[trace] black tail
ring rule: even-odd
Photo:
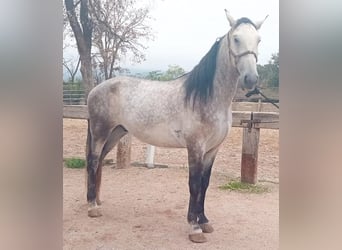
[[[90,127],[90,123],[89,119],[87,120],[88,124],[87,136],[86,145],[86,160],[85,177],[85,184],[87,192],[87,199],[89,202],[88,195],[88,188],[89,180],[88,176],[90,163],[91,159],[91,136]]]
[[[88,124],[87,138],[86,143],[86,158],[87,164],[88,166],[88,161],[90,157],[91,151],[91,136],[90,127],[90,123],[89,119],[87,120]]]

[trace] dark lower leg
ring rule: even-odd
[[[212,164],[204,170],[201,179],[201,185],[200,204],[201,210],[198,216],[198,223],[201,224],[208,223],[208,220],[204,212],[204,205],[206,192],[209,185],[210,178],[211,174]]]
[[[199,214],[203,210],[201,206],[202,173],[202,169],[200,164],[190,168],[189,181],[190,197],[188,215],[188,220],[190,227],[189,239],[194,242],[198,243],[207,242],[206,238],[203,233],[212,232],[213,230],[205,228],[198,224]]]
[[[195,166],[194,167],[190,167],[189,175],[189,179],[190,199],[189,204],[188,215],[187,219],[190,224],[197,224],[198,222],[198,214],[199,214],[201,210],[200,204],[200,200],[201,186],[202,188],[201,181],[201,170]]]
[[[88,174],[88,183],[87,200],[89,204],[88,211],[88,216],[91,217],[98,217],[102,215],[100,211],[97,206],[97,204],[99,197],[99,186],[97,182],[99,177],[98,172],[100,171],[98,157],[91,157],[87,160],[88,164],[87,168]]]
[[[98,157],[93,155],[89,155],[88,157],[87,155],[87,172],[88,176],[87,183],[87,201],[90,203],[95,203],[96,197],[96,174],[98,166]]]
[[[99,205],[101,205],[100,196],[100,190],[102,174],[102,160],[100,160],[98,168],[96,172],[96,181],[95,185],[96,193],[96,203]]]

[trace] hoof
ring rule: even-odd
[[[89,208],[88,211],[88,216],[91,217],[98,217],[102,216],[102,214],[99,208],[97,207],[91,207],[93,208]]]
[[[207,242],[207,240],[203,233],[199,233],[197,234],[189,234],[189,238],[192,242],[197,243],[202,243]]]
[[[199,225],[203,232],[204,233],[212,233],[214,230],[212,226],[208,223],[203,223],[205,224],[201,224]]]

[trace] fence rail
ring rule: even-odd
[[[63,90],[63,103],[66,105],[84,105],[85,103],[85,94],[84,90]]]

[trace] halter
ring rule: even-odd
[[[230,33],[229,31],[227,36],[228,42],[228,48],[230,53],[234,58],[235,66],[236,66],[239,59],[244,56],[250,54],[254,55],[255,58],[257,63],[258,59],[257,54],[253,51],[248,50],[239,54],[237,54],[231,49],[230,44]]]

